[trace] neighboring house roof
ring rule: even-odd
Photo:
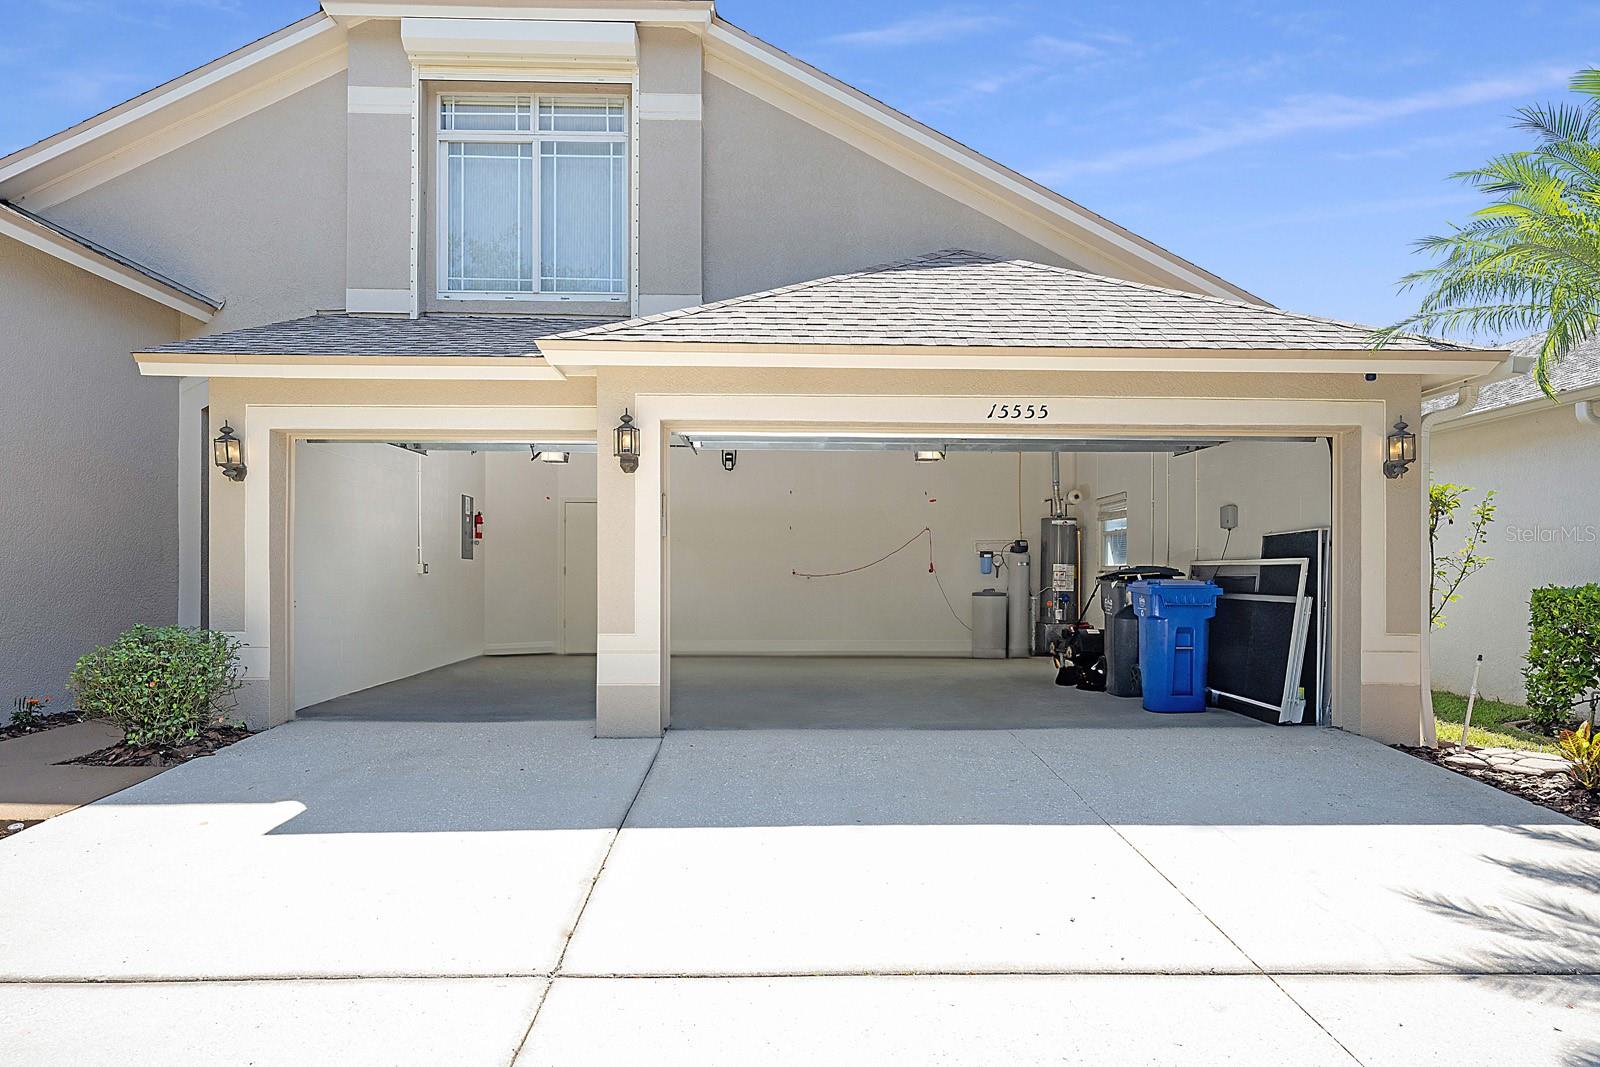
[[[1370,327],[1281,311],[1270,307],[1152,286],[1039,263],[963,250],[945,250],[863,271],[833,276],[715,303],[559,334],[559,341],[635,344],[766,345],[1077,349],[1368,350]],[[1478,351],[1474,347],[1417,336],[1389,347],[1405,351]]]
[[[1573,393],[1586,389],[1600,387],[1600,337],[1576,345],[1551,371],[1550,380],[1558,395]],[[1533,369],[1525,373],[1485,384],[1480,389],[1474,405],[1459,417],[1466,417],[1500,411],[1546,398],[1535,379]],[[1535,359],[1544,337],[1540,333],[1515,342],[1511,346],[1512,362]],[[1424,401],[1423,415],[1456,409],[1460,402],[1460,393],[1453,393]]]
[[[433,314],[416,318],[331,313],[312,316],[199,337],[147,349],[135,355],[471,358],[539,356],[538,340],[559,332],[602,324],[611,320],[545,316],[507,315]]]
[[[0,233],[142,296],[162,304],[200,321],[208,321],[222,306],[221,302],[73,231],[4,200],[0,200]]]

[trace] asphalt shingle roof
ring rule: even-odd
[[[594,326],[614,320],[552,316],[435,314],[417,318],[332,313],[318,315],[198,337],[149,349],[153,353],[313,356],[422,357],[519,357],[540,355],[537,340],[563,331]]]
[[[962,250],[947,250],[854,273],[838,275],[706,305],[560,334],[559,340],[631,342],[1058,348],[1353,350],[1369,347],[1370,327],[1291,313],[1260,305],[1187,293],[1039,263]],[[1392,349],[1455,351],[1473,347],[1430,338],[1415,338]]]
[[[1550,377],[1558,395],[1600,385],[1600,337],[1578,344],[1552,370]],[[1502,409],[1541,398],[1543,394],[1531,371],[1481,386],[1476,402],[1466,414],[1478,414]],[[1544,335],[1535,335],[1516,342],[1510,347],[1513,359],[1536,356]],[[1459,395],[1453,394],[1426,401],[1423,406],[1424,414],[1453,409],[1459,405]]]

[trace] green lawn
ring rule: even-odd
[[[1550,738],[1528,733],[1502,725],[1508,721],[1528,718],[1528,709],[1522,706],[1479,698],[1474,706],[1472,724],[1467,741],[1468,745],[1480,747],[1501,747],[1556,752],[1556,745]],[[1436,690],[1433,694],[1433,705],[1436,717],[1438,739],[1441,745],[1453,745],[1459,742],[1467,704],[1466,696]]]

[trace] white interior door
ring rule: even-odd
[[[563,507],[562,554],[562,604],[561,651],[565,654],[594,654],[596,650],[597,616],[597,570],[595,556],[597,533],[596,504],[591,501],[566,501]]]

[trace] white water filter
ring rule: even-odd
[[[1027,542],[1020,539],[1007,549],[1005,559],[1007,569],[1008,607],[1007,650],[1009,658],[1027,658],[1030,654],[1032,634],[1031,611],[1032,576]]]

